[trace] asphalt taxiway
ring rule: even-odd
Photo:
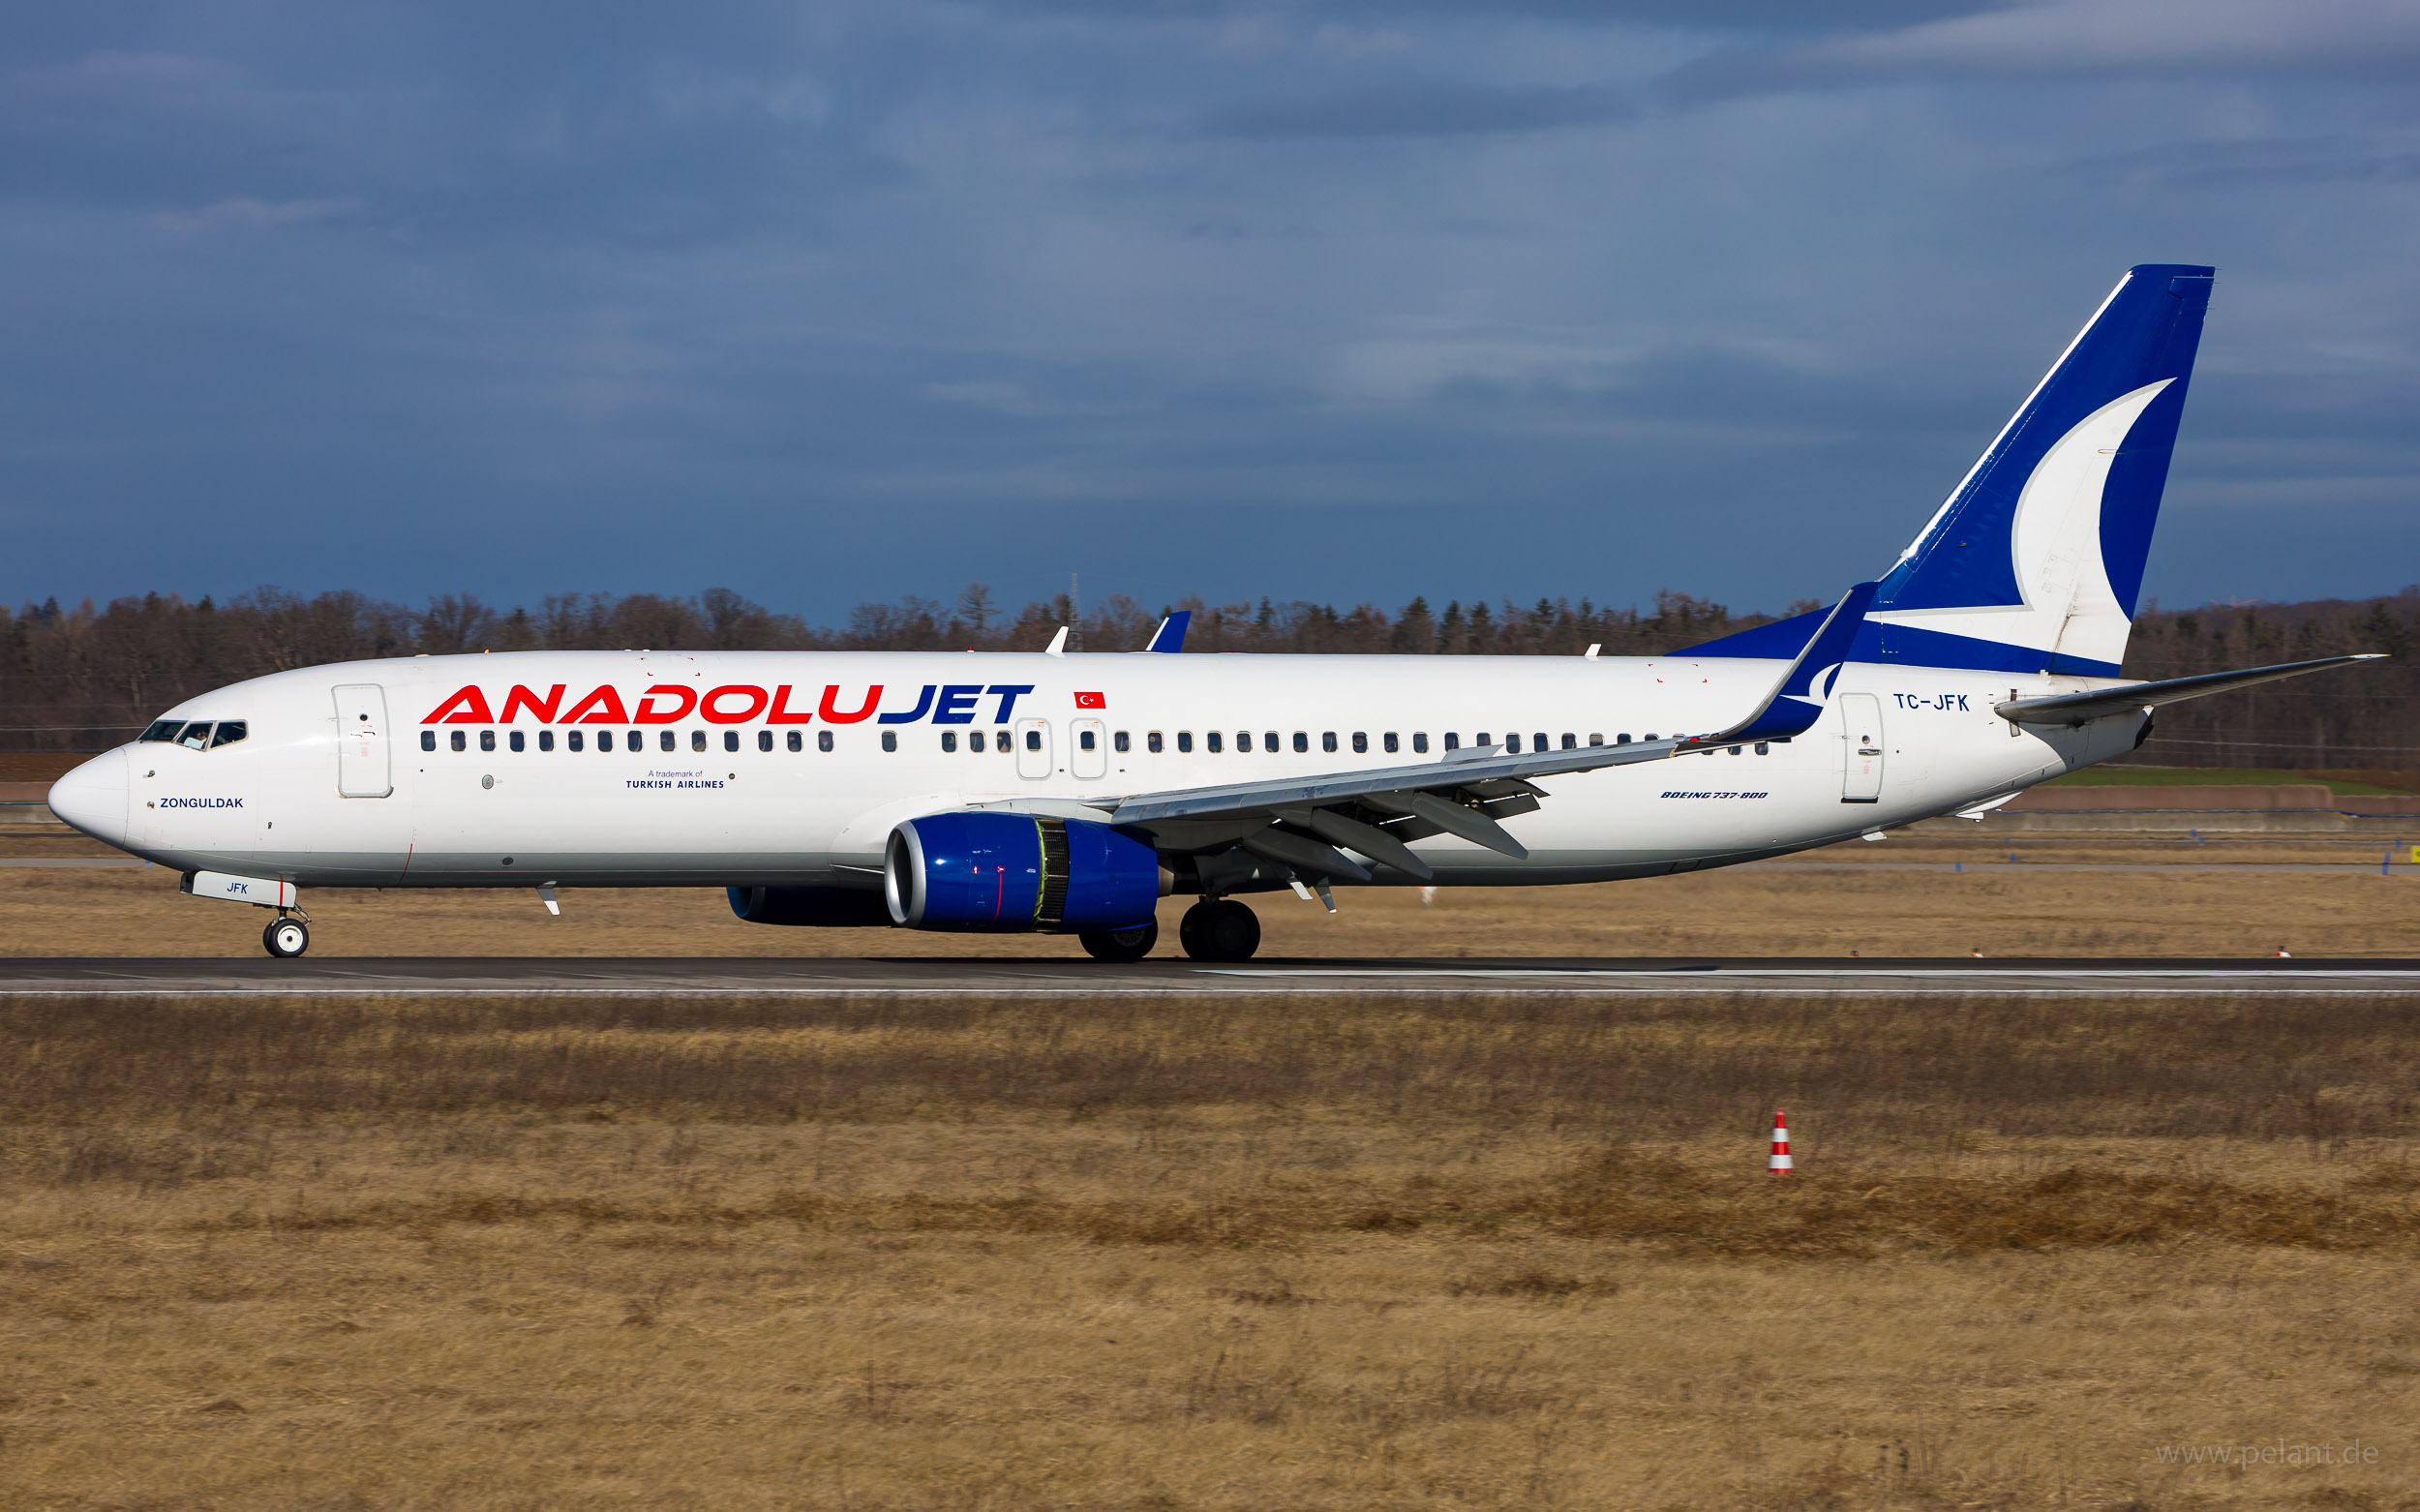
[[[262,958],[0,957],[0,997],[116,994],[154,996],[383,996],[475,995],[676,996],[1043,995],[1675,994],[2109,995],[2420,995],[2420,959],[2332,959],[1587,958],[1260,959],[1224,965],[1169,957],[1115,966],[1081,958],[326,957],[286,961]]]

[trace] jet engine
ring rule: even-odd
[[[1094,932],[1133,928],[1153,922],[1156,902],[1168,887],[1154,847],[1105,824],[997,811],[942,813],[902,822],[891,833],[885,857],[885,892],[891,920],[906,927],[955,932]]]
[[[842,927],[889,927],[892,922],[881,893],[868,890],[826,887],[733,888],[725,890],[734,914],[745,922],[774,925]]]

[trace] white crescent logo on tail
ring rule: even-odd
[[[2109,583],[2100,546],[2102,497],[2116,454],[2146,408],[2174,378],[2165,378],[2125,394],[2080,420],[2044,454],[2025,482],[2012,521],[2009,548],[2023,606],[1995,605],[1874,612],[1869,619],[2109,663],[2121,660],[2131,624]]]

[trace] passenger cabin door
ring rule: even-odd
[[[1016,722],[1016,760],[1019,776],[1028,779],[1048,778],[1054,770],[1050,723],[1043,718],[1023,718]]]
[[[1885,773],[1885,751],[1883,741],[1882,710],[1877,694],[1848,693],[1838,698],[1843,721],[1844,762],[1843,802],[1878,802]]]
[[[350,798],[385,798],[392,793],[388,732],[382,686],[375,684],[339,685],[333,690],[338,725],[338,779],[340,796]]]
[[[1071,762],[1073,774],[1079,779],[1101,778],[1107,774],[1107,736],[1104,720],[1086,718],[1071,721],[1071,735],[1074,746]]]

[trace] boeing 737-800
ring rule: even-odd
[[[2208,266],[2146,265],[2131,269],[1935,515],[1885,572],[1823,610],[1656,658],[1178,654],[1184,617],[1172,616],[1147,652],[1115,654],[553,651],[369,661],[301,669],[224,686],[168,710],[136,741],[83,763],[51,789],[51,808],[78,831],[182,873],[185,892],[273,909],[263,941],[280,957],[308,947],[301,892],[321,887],[524,889],[674,887],[723,887],[740,918],[762,923],[1074,933],[1096,957],[1133,960],[1153,948],[1160,898],[1194,893],[1181,943],[1197,959],[1249,958],[1260,928],[1240,895],[1289,888],[1330,903],[1341,885],[1520,886],[1648,878],[1786,854],[1939,815],[1985,810],[2036,783],[2133,749],[2161,704],[2356,660],[2344,657],[2169,681],[2127,682],[2120,670],[2213,278]]]

